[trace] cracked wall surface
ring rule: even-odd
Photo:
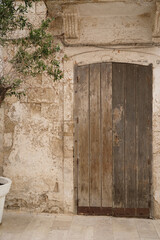
[[[0,107],[0,175],[2,175],[3,169],[3,139],[4,123],[4,107],[3,103]],[[3,72],[3,49],[0,45],[0,77],[2,76]]]
[[[75,181],[76,177],[74,174],[76,166],[73,157],[74,129],[74,117],[73,113],[74,105],[74,68],[75,64],[82,65],[99,62],[118,62],[135,63],[144,65],[153,64],[153,149],[152,178],[153,182],[152,187],[152,206],[153,216],[160,218],[160,139],[159,135],[160,129],[160,50],[158,46],[149,46],[144,44],[140,46],[123,45],[123,40],[121,46],[103,45],[97,47],[96,44],[101,38],[100,32],[97,39],[97,33],[94,29],[102,18],[95,13],[96,17],[93,22],[93,16],[86,15],[89,10],[89,6],[87,6],[84,18],[81,16],[82,29],[73,28],[74,37],[77,29],[79,34],[85,33],[89,27],[91,30],[90,35],[86,32],[87,38],[83,35],[79,38],[71,38],[72,43],[81,42],[80,40],[94,41],[94,46],[70,46],[65,45],[61,35],[64,35],[63,20],[61,15],[61,11],[70,12],[75,6],[70,9],[57,5],[60,14],[56,18],[56,24],[53,23],[50,30],[54,35],[60,35],[61,50],[59,57],[61,60],[65,53],[67,56],[67,61],[63,61],[61,66],[64,72],[64,77],[61,81],[55,82],[45,74],[37,76],[36,78],[29,77],[26,82],[28,91],[26,96],[19,101],[14,97],[8,97],[0,109],[0,175],[3,169],[3,175],[11,178],[13,182],[11,190],[7,197],[6,204],[6,208],[43,212],[68,213],[75,213]],[[31,19],[38,25],[41,19],[45,18],[47,9],[43,3],[39,2],[34,5],[31,11]],[[151,24],[150,26],[148,31],[146,25],[149,16],[145,16],[145,32],[151,41]],[[153,10],[155,9],[154,1],[143,1],[151,5]],[[124,17],[123,27],[119,30],[123,33],[123,28],[129,21]],[[12,51],[6,48],[4,52],[4,57],[9,55]],[[0,73],[2,70],[2,54],[0,48]],[[135,31],[131,31],[129,36],[131,39]],[[67,36],[72,37],[72,32],[68,32]],[[81,4],[80,9],[85,8]],[[85,22],[88,17],[89,23]],[[117,34],[114,38],[119,39]],[[17,33],[21,35],[28,33]],[[75,25],[76,17],[73,22]],[[95,21],[98,17],[98,23]],[[104,32],[103,36],[108,33]],[[90,28],[90,24],[94,26]],[[134,39],[139,37],[137,35]]]

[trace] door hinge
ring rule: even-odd
[[[79,118],[77,116],[77,125],[79,122]]]
[[[79,77],[77,75],[77,84],[79,81]]]

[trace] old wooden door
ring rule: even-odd
[[[99,215],[129,216],[146,217],[150,217],[150,198],[152,147],[152,65],[144,66],[132,64],[118,63],[98,63],[96,64],[87,65],[77,67],[75,73],[75,115],[76,119],[75,146],[75,159],[77,162],[77,208],[78,214]]]

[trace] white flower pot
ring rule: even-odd
[[[12,181],[9,179],[4,177],[0,177],[0,225],[2,222],[3,211],[4,207],[5,197],[9,191],[11,186]]]

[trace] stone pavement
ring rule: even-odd
[[[160,239],[160,220],[136,219],[117,218],[109,217],[101,217],[60,215],[38,214],[23,213],[21,212],[5,211],[2,224],[0,227],[0,240],[139,240],[151,240]]]

